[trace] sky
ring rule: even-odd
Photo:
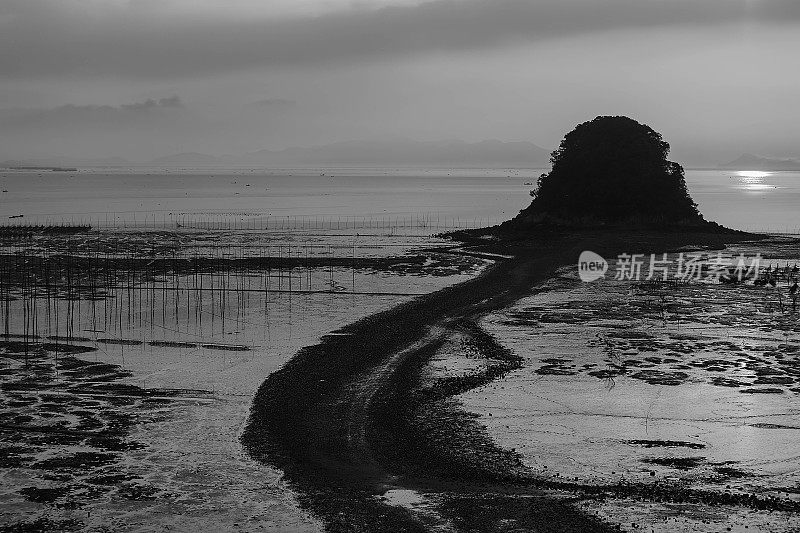
[[[796,57],[800,47],[800,2],[791,0],[237,0],[1,0],[0,5],[0,159],[63,156],[88,158],[113,156],[140,161],[183,151],[221,155],[359,139],[480,140],[529,141],[551,150],[572,127],[597,115],[626,115],[654,127],[672,146],[672,159],[693,166],[712,166],[749,152],[767,156],[800,157],[800,71]]]

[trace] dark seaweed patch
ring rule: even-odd
[[[705,457],[654,457],[644,459],[643,462],[682,470],[689,470],[697,467],[705,461]]]
[[[32,451],[21,446],[4,446],[0,447],[0,468],[11,468],[18,467],[24,464],[27,460],[25,453]]]
[[[67,495],[71,490],[69,486],[62,486],[58,487],[43,488],[37,487],[27,487],[20,490],[19,493],[23,495],[29,501],[37,503],[51,503],[62,497]]]
[[[733,467],[725,466],[714,467],[714,471],[721,476],[725,478],[734,479],[739,479],[749,477],[753,477],[753,474]]]
[[[102,338],[101,338],[96,341],[105,344],[121,345],[130,346],[138,346],[143,344],[141,340],[127,339]]]
[[[57,469],[66,468],[70,469],[102,466],[111,464],[116,460],[117,456],[111,453],[89,452],[79,452],[72,455],[52,457],[36,463],[31,467],[38,469]]]
[[[206,349],[214,350],[229,351],[249,351],[251,347],[240,345],[235,345],[213,344],[201,344],[200,346]]]
[[[684,441],[660,440],[628,440],[626,444],[648,448],[660,447],[673,448],[703,449],[707,445],[700,443],[695,443]]]
[[[188,342],[166,341],[151,341],[148,343],[150,346],[159,347],[186,348],[196,348],[198,344]]]
[[[800,429],[800,427],[796,426],[788,426],[776,424],[766,423],[755,423],[750,426],[761,429],[790,429],[795,430]]]
[[[91,477],[87,479],[87,482],[94,485],[109,486],[118,485],[136,478],[134,476],[127,474],[106,474]]]
[[[711,384],[718,386],[735,388],[740,386],[749,385],[748,383],[736,380],[737,379],[728,378],[720,376],[714,376],[711,380]]]
[[[601,379],[608,379],[613,378],[625,373],[625,369],[619,368],[611,369],[610,367],[605,369],[597,370],[589,372],[588,374],[594,377]]]
[[[538,375],[575,375],[579,372],[575,369],[575,365],[569,364],[572,360],[560,358],[546,358],[541,361],[546,364],[535,371]]]
[[[53,531],[63,532],[64,531],[74,531],[82,528],[83,523],[77,519],[57,520],[52,520],[46,517],[40,517],[30,521],[22,521],[4,525],[0,525],[0,533],[37,533]]]
[[[117,489],[117,493],[125,499],[137,501],[151,501],[155,499],[155,495],[160,491],[153,486],[133,483],[124,483]]]
[[[685,372],[673,371],[672,372],[647,369],[649,370],[643,370],[631,375],[632,378],[644,381],[652,385],[659,385],[676,386],[685,382],[689,376]]]

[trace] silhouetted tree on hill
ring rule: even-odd
[[[552,170],[539,178],[532,203],[515,219],[515,223],[537,223],[576,224],[595,223],[698,224],[705,223],[686,188],[683,167],[666,159],[670,147],[655,130],[625,116],[600,116],[579,125],[565,136],[559,147],[551,156]]]

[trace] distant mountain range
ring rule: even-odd
[[[772,171],[785,170],[800,170],[800,160],[788,158],[782,159],[761,157],[753,154],[743,154],[738,158],[730,162],[719,165],[719,168],[737,170],[755,170]]]
[[[134,163],[121,158],[82,160],[71,158],[56,158],[19,161],[14,166],[34,165],[39,166],[134,166],[138,165],[193,166],[222,166],[226,165],[278,167],[306,166],[313,167],[425,166],[432,167],[531,167],[536,168],[549,167],[550,151],[528,142],[507,142],[492,140],[470,143],[458,140],[426,142],[410,140],[373,140],[369,141],[349,141],[309,147],[290,148],[281,150],[262,150],[242,155],[229,155],[217,156],[194,152],[181,153],[157,158],[145,163]]]
[[[293,148],[277,151],[263,150],[235,158],[234,162],[257,164],[329,166],[430,166],[453,167],[544,167],[549,166],[550,151],[528,142],[507,142],[492,140],[470,143],[456,140],[429,142],[406,140],[395,141],[350,141],[306,148]]]
[[[226,162],[223,158],[201,153],[193,152],[186,152],[157,158],[150,161],[149,163],[166,164],[166,165],[177,164],[217,164]]]

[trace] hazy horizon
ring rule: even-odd
[[[587,0],[457,0],[356,2],[344,0],[193,2],[185,0],[10,0],[0,5],[0,160],[53,157],[95,158],[121,157],[131,161],[146,161],[176,153],[241,154],[362,139],[406,138],[424,142],[443,139],[525,141],[550,150],[577,124],[599,115],[627,115],[656,129],[672,146],[671,158],[687,166],[714,166],[748,153],[777,157],[797,157],[799,112],[794,100],[800,76],[794,70],[794,51],[800,48],[800,4],[786,0],[610,0],[601,3]]]

